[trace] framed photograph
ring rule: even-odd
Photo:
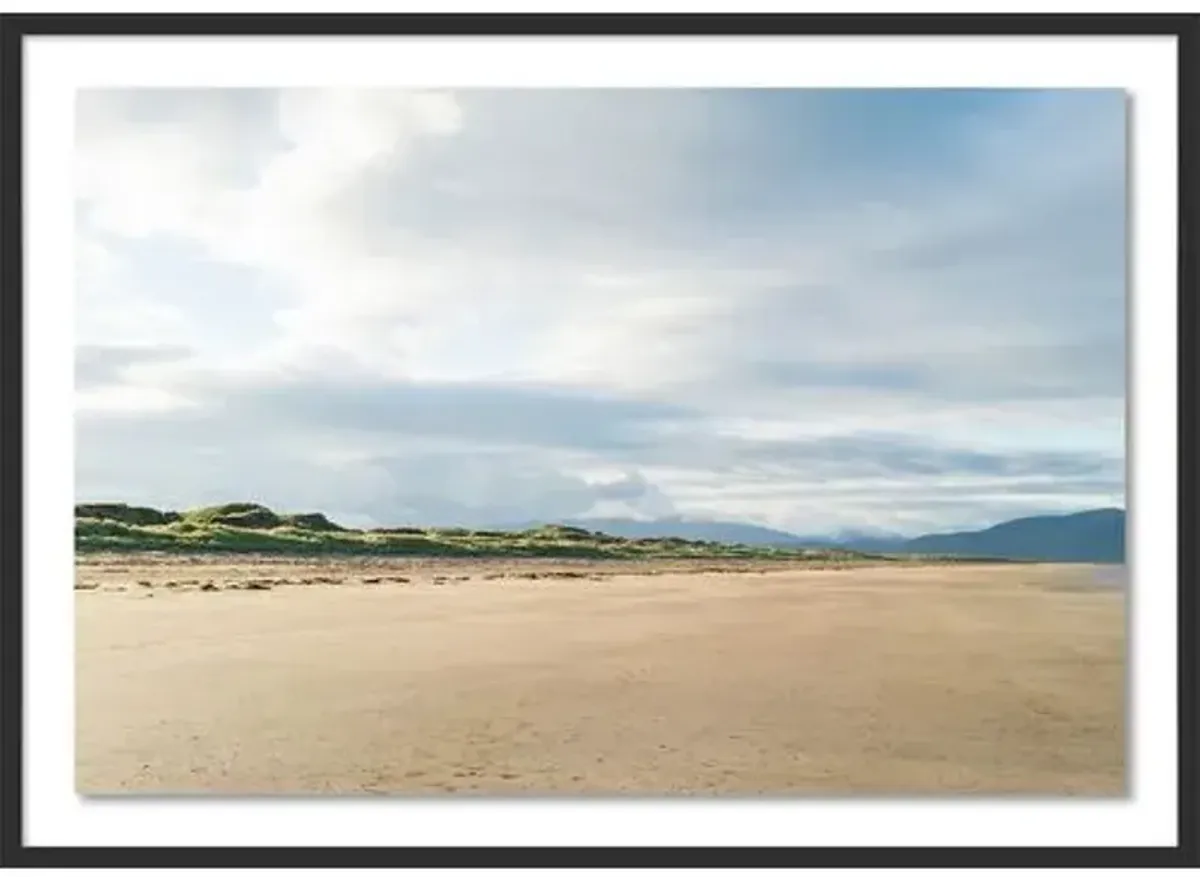
[[[1196,865],[1195,449],[1198,18],[1162,15],[70,15],[3,15],[3,213],[3,862],[65,866],[861,866]]]

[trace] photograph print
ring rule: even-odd
[[[1127,796],[1126,364],[1128,95],[1118,88],[104,88],[77,92],[74,135],[75,781],[79,795],[712,796]]]

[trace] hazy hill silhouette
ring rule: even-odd
[[[692,520],[676,517],[644,521],[615,518],[577,519],[559,522],[626,538],[678,538],[757,545],[826,547],[868,552],[938,554],[1059,562],[1123,563],[1125,559],[1125,513],[1123,509],[1108,508],[1061,515],[1045,515],[1013,519],[982,530],[927,534],[910,539],[873,536],[863,537],[810,537],[750,524],[709,520]],[[526,523],[514,529],[532,526]]]
[[[925,535],[904,543],[904,550],[923,553],[952,554],[962,556],[998,556],[1012,559],[1075,562],[1123,563],[1125,559],[1125,512],[1120,509],[1099,509],[1066,515],[1028,517],[1008,521],[983,530]]]

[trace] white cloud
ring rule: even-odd
[[[173,236],[198,244],[212,259],[248,265],[278,280],[294,299],[293,309],[280,317],[307,344],[329,343],[353,348],[370,337],[387,344],[388,332],[380,337],[379,321],[404,316],[414,280],[436,279],[436,273],[405,264],[403,235],[373,237],[363,202],[374,175],[403,162],[405,150],[421,137],[452,135],[461,121],[452,96],[396,92],[315,90],[282,92],[275,104],[277,132],[283,143],[262,162],[249,186],[234,169],[243,152],[246,122],[230,108],[166,119],[140,119],[133,111],[138,94],[98,97],[100,108],[90,108],[91,94],[82,97],[77,174],[78,197],[87,217],[89,230],[128,237]],[[306,346],[284,337],[284,350]],[[85,231],[85,247],[96,245]]]

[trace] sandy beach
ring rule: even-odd
[[[1125,591],[1091,566],[891,566],[815,569],[765,564],[629,564],[507,562],[307,561],[81,556],[77,566],[77,787],[80,793],[457,794],[1029,794],[1119,795],[1125,792]]]

